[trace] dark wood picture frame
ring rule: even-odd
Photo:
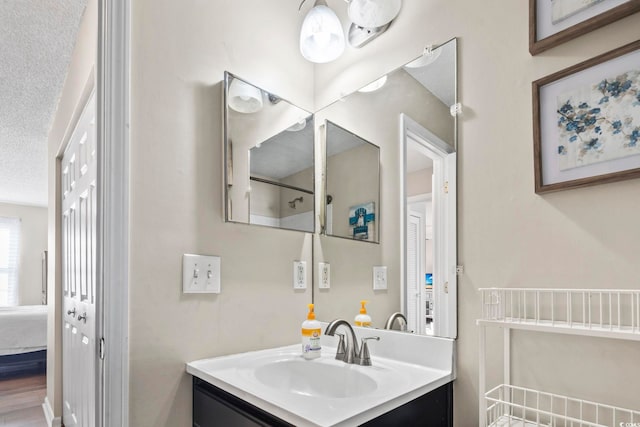
[[[631,43],[621,47],[537,80],[532,83],[533,115],[534,167],[535,192],[539,194],[573,188],[578,188],[598,184],[614,182],[640,177],[640,167],[559,182],[551,183],[543,183],[543,169],[545,165],[543,161],[543,146],[541,120],[543,114],[540,103],[541,99],[540,91],[546,85],[571,76],[579,72],[604,63],[627,54],[635,52],[640,54],[640,40]],[[547,142],[557,144],[557,141]]]
[[[529,0],[529,50],[531,55],[535,55],[592,31],[635,13],[640,11],[640,0],[631,0],[600,14],[587,19],[577,24],[542,39],[538,40],[537,35],[538,22],[537,9],[538,1],[544,0]]]

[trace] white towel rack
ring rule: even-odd
[[[482,288],[482,317],[476,321],[480,329],[479,421],[481,426],[536,426],[595,427],[629,425],[640,425],[640,412],[510,385],[510,329],[519,329],[640,341],[640,290],[584,289],[506,288]],[[504,327],[504,383],[486,392],[485,352],[486,347],[486,327]]]

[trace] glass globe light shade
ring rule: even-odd
[[[350,0],[348,7],[348,15],[350,19],[355,25],[366,28],[375,28],[383,26],[392,21],[399,13],[401,6],[401,0]]]
[[[258,88],[236,78],[234,78],[230,85],[228,95],[228,103],[229,107],[238,112],[243,113],[254,113],[261,110],[263,106],[263,102],[262,91]]]
[[[324,63],[332,61],[338,58],[343,52],[345,48],[345,40],[343,28],[337,16],[328,6],[316,3],[306,16],[303,22],[300,34],[300,50],[304,58],[315,63]]]
[[[387,75],[384,75],[384,76],[363,87],[358,90],[358,92],[365,93],[373,92],[381,88],[386,84],[387,80]]]

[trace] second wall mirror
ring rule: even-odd
[[[324,222],[322,229],[326,235],[376,243],[380,240],[378,231],[380,202],[380,172],[379,168],[380,158],[380,148],[357,135],[327,120],[325,127],[326,190]]]
[[[313,233],[315,229],[314,174],[314,130],[313,115],[285,100],[229,73],[225,73],[224,95],[225,133],[224,140],[225,156],[225,220],[230,221]]]

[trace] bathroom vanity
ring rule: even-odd
[[[334,359],[337,340],[333,337],[322,335],[322,357],[308,362],[300,356],[300,344],[195,361],[187,364],[187,372],[193,375],[193,426],[258,426],[263,425],[288,426],[356,426],[415,425],[452,426],[452,382],[455,378],[454,365],[455,340],[365,328],[354,328],[358,340],[373,335],[380,336],[381,340],[370,344],[372,366],[361,366]]]
[[[193,377],[193,426],[204,427],[227,426],[272,426],[281,427],[294,425],[267,412],[201,379]],[[450,382],[426,394],[361,424],[368,427],[377,427],[407,425],[425,425],[437,427],[453,426],[453,383]]]

